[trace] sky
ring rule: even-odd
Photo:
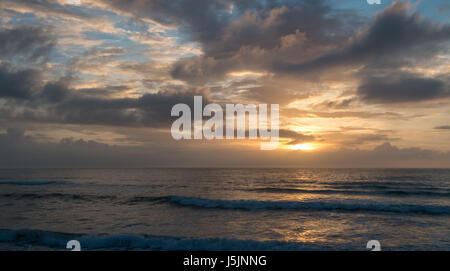
[[[264,0],[173,0],[0,0],[0,167],[310,167],[450,167],[450,4],[447,0],[407,1],[382,1],[381,5],[369,5],[366,0]],[[232,104],[280,104],[280,146],[274,151],[261,151],[258,140],[174,140],[169,132],[175,118],[170,116],[171,108],[178,103],[193,104],[193,96],[202,96],[205,103]]]

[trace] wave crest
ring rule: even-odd
[[[169,196],[165,197],[161,197],[149,198],[149,201],[155,202],[156,201],[169,203],[184,207],[191,207],[215,209],[234,209],[251,211],[266,210],[303,210],[326,211],[340,211],[363,212],[379,212],[424,214],[431,215],[450,215],[450,206],[434,205],[422,205],[384,204],[374,203],[370,204],[364,203],[352,203],[330,202],[308,202],[286,201],[267,201],[245,200],[229,200],[211,199],[191,197],[175,196]]]

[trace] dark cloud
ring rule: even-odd
[[[12,69],[9,65],[0,65],[0,98],[30,99],[34,96],[38,89],[41,83],[41,73],[35,70],[28,69],[26,70],[16,70]]]
[[[30,99],[36,96],[43,84],[42,68],[41,64],[45,63],[56,43],[55,39],[50,31],[37,26],[24,25],[11,28],[6,28],[0,29],[0,98]]]
[[[449,86],[444,82],[440,80],[431,78],[425,78],[410,74],[401,73],[396,75],[386,76],[379,78],[375,77],[371,77],[364,80],[358,89],[358,93],[363,100],[372,103],[391,103],[414,102],[424,101],[449,96],[450,92]]]
[[[164,126],[169,127],[169,123],[173,120],[170,113],[173,106],[179,103],[189,104],[193,109],[193,96],[198,95],[203,96],[205,104],[209,102],[209,88],[179,88],[175,90],[162,91],[143,95],[137,98],[112,98],[92,95],[92,91],[99,93],[104,93],[118,88],[114,86],[78,91],[70,87],[70,78],[64,77],[57,81],[44,82],[40,72],[33,70],[24,70],[14,71],[5,66],[0,66],[0,97],[8,100],[11,106],[3,106],[0,118],[6,121],[32,121],[44,123],[90,124],[103,125],[160,127]]]
[[[344,145],[360,145],[365,143],[376,142],[388,142],[398,140],[398,138],[392,138],[389,136],[385,134],[358,134],[360,135],[350,136],[349,135],[349,139],[344,141]]]
[[[247,5],[239,5],[239,2],[235,3],[236,9],[215,33],[214,39],[205,40],[197,39],[203,47],[204,55],[179,60],[174,66],[172,72],[173,77],[191,82],[200,82],[220,78],[229,71],[236,70],[250,69],[256,71],[262,71],[270,69],[272,62],[282,59],[288,61],[303,61],[319,55],[324,51],[344,43],[357,25],[361,25],[358,15],[352,13],[352,16],[344,16],[343,11],[336,11],[324,1],[305,1],[248,1]]]
[[[127,12],[142,18],[149,18],[162,24],[180,27],[183,33],[188,33],[186,38],[200,42],[204,50],[208,56],[224,57],[229,56],[244,46],[255,46],[265,49],[269,49],[280,45],[280,38],[286,35],[295,33],[298,28],[308,32],[313,39],[325,41],[330,38],[325,33],[334,32],[336,38],[342,28],[343,19],[338,19],[337,12],[322,0],[279,1],[237,0],[228,1],[222,0],[181,0],[169,1],[147,0],[109,0],[103,2],[123,12]]]
[[[113,7],[123,12],[127,12],[142,18],[149,18],[165,25],[180,26],[183,30],[188,32],[191,37],[195,40],[205,41],[214,39],[215,36],[220,34],[221,25],[225,23],[229,18],[228,10],[232,2],[221,0],[178,0],[170,1],[148,0],[105,0],[104,3]]]
[[[13,60],[16,62],[22,61],[30,62],[45,61],[56,43],[56,42],[52,35],[51,31],[35,26],[25,25],[7,29],[0,29],[0,58],[9,61]]]
[[[307,75],[326,72],[334,68],[342,69],[359,66],[364,68],[352,75],[362,78],[358,91],[359,97],[365,102],[380,103],[417,102],[445,97],[448,93],[448,85],[445,78],[427,78],[423,76],[397,72],[402,66],[413,67],[434,59],[440,54],[447,52],[450,39],[450,25],[433,23],[425,19],[417,12],[411,13],[409,3],[397,1],[376,16],[370,25],[365,29],[353,32],[354,27],[349,27],[345,20],[333,16],[335,11],[322,1],[299,1],[295,5],[284,3],[261,10],[247,10],[237,15],[234,19],[223,26],[222,35],[213,40],[203,41],[204,55],[179,60],[173,67],[171,75],[175,78],[184,80],[194,84],[202,84],[208,81],[221,80],[228,73],[235,70],[269,71],[276,75],[291,74],[298,76],[302,79],[307,79]],[[281,86],[274,88],[265,82],[260,82],[260,86],[247,90],[240,96],[259,101],[270,101],[282,104],[286,104],[306,94]],[[358,99],[354,97],[340,101],[334,101],[320,105],[335,109],[346,109]]]
[[[307,1],[269,1],[262,7],[256,9],[248,8],[242,11],[239,17],[234,20],[223,27],[222,35],[216,39],[210,42],[204,43],[204,50],[207,56],[212,56],[219,58],[232,56],[242,48],[248,47],[257,48],[264,50],[270,50],[284,46],[291,46],[298,42],[314,41],[317,46],[330,43],[330,39],[329,34],[334,34],[333,40],[338,43],[346,32],[343,27],[345,23],[344,19],[338,16],[337,12],[323,1]]]
[[[408,59],[422,59],[433,56],[446,49],[442,43],[450,41],[450,25],[434,24],[422,18],[420,14],[416,13],[409,15],[409,3],[397,1],[392,6],[385,9],[382,13],[378,14],[369,28],[365,31],[357,33],[349,40],[349,44],[343,48],[323,55],[310,61],[302,62],[297,64],[281,63],[275,65],[273,70],[278,71],[301,73],[307,73],[320,71],[339,66],[360,64],[365,65],[385,66],[390,67],[394,64],[398,66],[407,63]]]
[[[89,96],[101,98],[112,98],[112,96],[119,94],[124,94],[130,90],[129,86],[123,85],[116,85],[112,86],[109,86],[93,88],[85,88],[77,89],[77,92],[84,95]]]
[[[287,138],[291,140],[286,144],[291,145],[295,145],[307,142],[311,142],[315,141],[315,137],[311,135],[306,135],[290,130],[281,129],[280,131],[279,129],[279,137],[282,138]]]
[[[69,91],[69,86],[71,79],[70,77],[63,77],[58,80],[59,81],[51,82],[47,82],[44,86],[39,94],[39,97],[36,97],[40,100],[43,99],[47,102],[52,103],[56,103],[61,102],[67,98],[68,96],[72,94],[70,90]]]
[[[136,148],[120,148],[100,143],[93,141],[77,140],[70,138],[66,138],[57,143],[43,142],[36,141],[33,137],[25,135],[23,131],[18,131],[13,129],[9,129],[6,133],[0,135],[0,147],[2,151],[0,154],[0,167],[4,168],[23,167],[44,167],[48,168],[59,167],[73,168],[74,167],[109,167],[125,165],[128,166],[133,166],[139,163],[138,159],[150,161],[150,158]]]
[[[182,103],[189,105],[193,109],[193,96],[198,95],[203,96],[206,104],[208,101],[208,89],[187,89],[182,91],[169,91],[146,94],[138,98],[122,98],[112,99],[89,97],[78,95],[74,95],[62,102],[54,105],[50,105],[48,111],[59,121],[65,123],[128,126],[163,127],[170,127],[170,123],[174,120],[170,113],[172,108],[175,104]]]
[[[438,126],[433,129],[442,130],[450,130],[450,125],[445,125],[443,126]]]
[[[325,1],[229,1],[187,1],[181,0],[168,3],[149,0],[138,0],[128,1],[117,0],[109,2],[112,6],[139,16],[153,19],[161,23],[178,26],[186,30],[190,39],[200,42],[204,55],[180,59],[172,66],[171,76],[198,85],[217,80],[222,80],[228,72],[239,70],[268,71],[276,75],[291,74],[305,78],[306,74],[326,72],[333,68],[342,68],[359,65],[364,67],[359,73],[353,74],[364,79],[358,91],[363,101],[380,103],[409,102],[427,100],[446,96],[446,85],[438,79],[409,76],[405,74],[395,74],[400,67],[414,65],[448,51],[446,44],[450,41],[450,25],[433,23],[425,19],[417,12],[410,13],[410,3],[397,1],[378,14],[369,25],[362,23],[361,18],[349,11],[337,11]],[[299,95],[305,97],[304,93],[280,86],[275,89],[265,82],[239,95],[252,100],[269,101],[286,104],[295,99]],[[329,102],[328,107],[336,109],[348,108],[357,98]]]
[[[357,97],[350,97],[352,98],[341,99],[343,100],[326,101],[321,103],[314,106],[316,108],[322,108],[341,109],[346,109],[350,108],[353,103],[357,101]]]
[[[214,146],[207,148],[202,148],[200,143],[191,148],[182,148],[173,141],[169,143],[154,142],[150,145],[144,146],[114,146],[93,141],[69,138],[65,138],[57,142],[41,142],[21,131],[11,129],[4,133],[0,133],[0,168],[33,168],[37,167],[48,168],[75,168],[152,167],[165,166],[169,165],[173,167],[182,166],[190,166],[199,167],[212,166],[241,167],[245,166],[318,167],[343,167],[347,168],[368,167],[450,167],[450,153],[439,152],[417,148],[397,148],[389,143],[385,143],[371,150],[344,149],[319,152],[300,152],[296,151],[264,152],[249,150],[243,151],[242,147],[234,148],[230,147],[222,148]]]
[[[62,77],[58,81],[44,80],[44,69],[37,67],[36,69],[13,66],[23,59],[28,63],[46,58],[55,44],[49,32],[37,27],[27,26],[23,26],[10,29],[0,31],[0,57],[7,58],[7,62],[0,64],[0,98],[6,99],[7,103],[2,105],[0,117],[4,123],[17,121],[24,122],[82,124],[159,127],[163,125],[167,126],[171,120],[170,113],[172,106],[178,103],[193,104],[193,95],[202,95],[208,102],[208,90],[199,88],[182,88],[178,87],[155,93],[143,95],[137,98],[111,98],[110,94],[128,90],[125,86],[107,86],[100,88],[95,88],[75,90],[69,86],[73,80],[70,76]],[[124,53],[123,49],[118,47],[109,47],[105,49],[93,49],[85,53],[82,58],[77,58],[70,63],[71,69],[83,69],[109,61],[113,57]]]
[[[396,2],[378,15],[366,30],[355,31],[356,26],[366,25],[358,20],[358,16],[343,16],[322,1],[302,1],[291,3],[281,1],[279,3],[258,11],[248,10],[235,16],[233,20],[223,25],[221,35],[210,41],[202,41],[204,55],[179,60],[174,66],[172,72],[173,77],[191,82],[198,83],[208,80],[220,79],[223,75],[233,70],[251,69],[257,71],[270,71],[277,74],[288,74],[303,75],[320,72],[325,72],[332,68],[360,65],[379,67],[396,67],[428,58],[446,50],[444,43],[450,41],[450,26],[446,24],[435,24],[423,19],[419,13],[409,14],[409,2]],[[355,18],[351,23],[344,18]]]

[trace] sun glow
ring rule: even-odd
[[[245,76],[259,77],[264,76],[266,73],[250,71],[246,70],[242,71],[234,72],[231,72],[226,75],[233,77],[247,77]]]
[[[290,147],[291,150],[296,150],[309,151],[316,150],[318,147],[310,143],[306,143],[302,144],[299,144],[291,146]]]

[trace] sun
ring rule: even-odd
[[[290,147],[291,150],[295,150],[310,151],[318,149],[316,148],[318,147],[310,143],[305,143],[303,144],[299,144],[291,146]]]

